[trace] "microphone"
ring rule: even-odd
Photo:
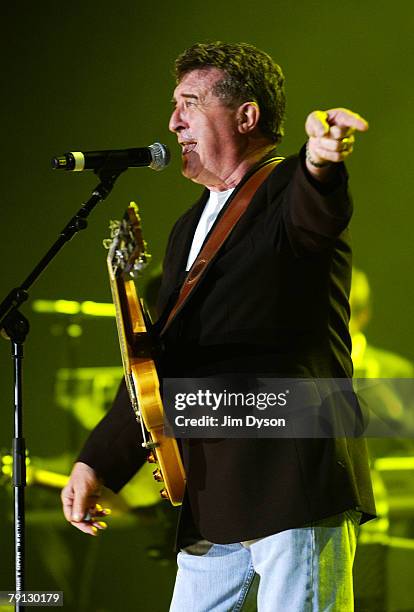
[[[133,167],[149,167],[157,171],[162,170],[170,163],[170,153],[167,146],[157,142],[147,147],[135,148],[117,150],[113,150],[82,152],[69,152],[52,159],[52,167],[55,169],[63,169],[69,171],[98,170],[121,170]]]

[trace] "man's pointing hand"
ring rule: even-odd
[[[366,131],[369,127],[367,121],[356,113],[344,108],[335,108],[325,111],[317,110],[309,114],[306,120],[305,129],[309,139],[307,145],[307,169],[318,178],[322,178],[327,175],[327,170],[332,163],[342,162],[352,153],[355,140],[354,131]]]

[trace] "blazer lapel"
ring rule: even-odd
[[[209,191],[205,189],[200,198],[185,214],[181,219],[177,228],[179,235],[179,240],[174,239],[174,251],[168,253],[168,273],[163,280],[158,305],[159,319],[164,319],[166,312],[169,311],[172,299],[178,294],[186,274],[185,270],[189,253],[196,228],[204,208],[209,196]]]
[[[185,271],[186,266],[189,253],[197,226],[204,208],[209,196],[209,191],[205,189],[200,199],[192,206],[187,215],[182,221],[180,228],[180,240],[177,251],[177,255],[173,252],[173,271],[174,285],[180,281],[182,275]]]

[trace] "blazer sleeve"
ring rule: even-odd
[[[319,182],[309,173],[306,166],[305,147],[302,147],[295,172],[287,189],[285,201],[285,220],[291,245],[298,254],[308,251],[319,251],[323,249],[332,247],[338,237],[347,227],[351,219],[353,207],[348,191],[348,176],[344,163],[335,164],[332,177],[328,182]]]
[[[141,429],[135,418],[125,383],[122,381],[112,406],[105,416],[90,434],[77,460],[85,463],[94,469],[98,476],[102,478],[106,486],[117,492],[127,483],[146,460],[147,451],[141,447],[142,438]]]

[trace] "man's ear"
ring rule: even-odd
[[[260,117],[260,110],[258,104],[255,102],[250,101],[244,103],[238,108],[237,117],[237,124],[239,133],[244,134],[248,133],[252,131],[257,127]]]

